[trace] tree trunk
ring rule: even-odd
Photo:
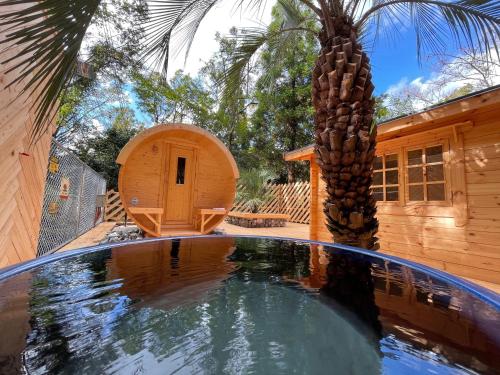
[[[327,20],[328,28],[324,27],[320,37],[322,48],[313,72],[312,100],[315,111],[315,156],[322,173],[322,178],[326,184],[327,198],[324,203],[324,210],[327,220],[326,224],[335,242],[374,250],[378,248],[376,233],[378,229],[375,201],[372,197],[370,186],[372,181],[372,163],[375,155],[376,137],[376,127],[372,126],[375,102],[372,97],[374,87],[371,80],[369,59],[357,41],[357,34],[346,17]]]
[[[287,127],[290,131],[290,135],[289,138],[290,142],[289,147],[287,151],[294,151],[297,147],[297,141],[296,143],[298,129],[299,125],[296,118],[290,118],[287,123]],[[286,163],[287,167],[287,183],[291,183],[295,182],[296,178],[297,171],[297,167],[296,163]],[[295,91],[295,85],[292,81],[292,87]],[[297,105],[299,104],[293,103]]]
[[[285,163],[287,171],[287,183],[294,183],[295,181],[295,172],[293,167],[294,163]]]

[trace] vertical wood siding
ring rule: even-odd
[[[449,163],[461,163],[465,181],[460,181],[458,176],[452,176],[452,183],[465,186],[466,204],[464,211],[459,208],[461,198],[453,198],[453,206],[448,209],[435,210],[379,205],[378,217],[380,224],[378,235],[381,247],[380,251],[412,260],[465,277],[500,284],[500,108],[490,109],[469,114],[459,121],[473,121],[473,128],[460,134],[458,141],[463,137],[463,148],[451,159]],[[325,220],[322,203],[326,196],[321,178],[316,178],[318,188],[312,183],[312,195],[311,238],[331,242],[331,236],[324,224]],[[318,169],[313,161],[312,174],[320,175]],[[430,132],[422,132],[421,137],[428,137]],[[380,147],[384,147],[384,142],[380,142]]]
[[[49,149],[52,135],[47,131],[35,145],[30,145],[29,134],[32,128],[34,116],[31,97],[25,94],[16,100],[12,100],[19,95],[22,84],[6,88],[8,83],[19,74],[19,69],[6,73],[9,68],[16,65],[15,61],[7,65],[0,65],[0,131],[0,268],[34,258],[36,253]],[[2,59],[15,55],[18,48],[14,48],[2,54]],[[5,39],[5,31],[0,29],[0,39]]]

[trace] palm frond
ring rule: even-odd
[[[273,1],[271,0],[236,0],[234,4],[236,9],[238,9],[256,14],[263,9],[268,1]]]
[[[244,29],[240,29],[238,33],[231,37],[237,41],[237,46],[234,51],[230,62],[230,66],[225,74],[221,76],[220,80],[216,83],[222,87],[222,95],[228,98],[236,95],[241,86],[244,71],[258,51],[268,42],[271,37],[265,28],[244,28]]]
[[[219,0],[151,0],[148,2],[149,8],[149,21],[145,24],[146,40],[146,49],[145,58],[150,60],[156,69],[160,68],[166,74],[168,67],[169,55],[172,47],[175,47],[177,56],[183,49],[187,56],[193,40],[201,22],[206,15]],[[172,46],[172,39],[175,33],[179,38],[177,45]]]
[[[223,75],[218,83],[223,89],[223,96],[228,97],[234,96],[240,87],[245,69],[251,62],[252,58],[257,54],[260,49],[266,45],[273,55],[273,63],[279,63],[289,49],[294,48],[294,44],[297,36],[306,33],[310,33],[317,34],[312,26],[310,20],[300,7],[297,0],[278,0],[278,5],[277,9],[280,13],[283,21],[277,28],[243,28],[233,37],[236,41],[237,46],[232,57],[231,65],[225,75]],[[261,82],[268,82],[271,88],[273,79],[272,72],[276,70],[264,66],[262,70]]]
[[[11,65],[5,73],[18,72],[17,76],[11,81],[7,83],[7,87],[19,84],[23,85],[19,96],[29,92],[33,100],[32,107],[35,111],[34,125],[31,134],[31,141],[38,139],[52,122],[56,114],[57,100],[65,85],[72,76],[82,41],[93,16],[96,12],[101,0],[2,0],[0,4],[0,27],[4,30],[6,37],[0,42],[3,46],[0,56],[9,56],[1,61],[4,65]],[[13,54],[8,53],[14,46],[22,46]]]
[[[500,38],[500,3],[496,0],[462,0],[450,2],[435,0],[379,0],[359,18],[355,26],[359,29],[365,27],[369,21],[373,21],[378,29],[384,29],[379,25],[386,22],[392,30],[397,30],[397,23],[404,19],[410,19],[417,35],[417,53],[420,61],[423,51],[427,50],[436,53],[445,49],[450,34],[458,47],[472,48],[474,46],[489,54],[492,49],[496,49],[498,55],[497,43]]]
[[[242,171],[239,181],[241,187],[237,192],[237,197],[238,201],[244,201],[246,207],[250,209],[253,212],[257,212],[259,207],[273,195],[269,185],[276,177],[272,172],[265,169],[257,169],[253,168],[248,170]]]
[[[172,50],[174,50],[174,57],[183,52],[187,58],[195,36],[202,21],[205,17],[219,0],[148,0],[150,20],[145,24],[146,36],[146,44],[147,50],[145,54],[145,58],[152,62],[154,69],[161,69],[165,75],[168,68],[169,56]],[[235,9],[255,12],[263,8],[267,0],[237,0],[234,5]]]
[[[305,14],[300,7],[298,2],[295,0],[277,0],[278,7],[277,8],[280,14],[284,21],[283,28],[291,28],[300,27],[302,23],[306,20]]]

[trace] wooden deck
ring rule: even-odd
[[[309,238],[309,226],[305,224],[287,223],[287,227],[265,228],[246,228],[240,227],[223,222],[217,229],[224,232],[225,234],[242,235],[271,236],[307,239]],[[104,222],[63,247],[59,251],[63,251],[97,245],[116,224],[113,222]],[[170,230],[167,236],[179,236],[200,235],[200,231],[190,230]]]
[[[217,229],[229,235],[241,235],[270,236],[303,239],[309,239],[309,225],[305,224],[291,223],[287,223],[287,227],[265,228],[246,228],[233,225],[223,222]],[[104,222],[60,249],[59,251],[63,251],[85,247],[97,245],[114,226],[115,222]],[[465,277],[461,277],[500,294],[500,285]],[[201,234],[196,231],[188,232],[179,230],[178,232],[170,233],[171,236],[192,235]],[[432,267],[433,264],[428,265]]]
[[[285,227],[252,228],[246,228],[230,224],[223,222],[217,229],[224,231],[225,234],[242,235],[268,236],[285,237],[303,239],[309,239],[309,225],[305,224],[293,223],[287,223]]]
[[[59,252],[69,250],[98,245],[108,232],[111,231],[116,224],[115,222],[103,222],[89,231],[85,233],[81,236],[77,238],[58,250]]]

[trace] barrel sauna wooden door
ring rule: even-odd
[[[193,148],[175,145],[170,145],[168,165],[168,174],[166,192],[166,198],[163,222],[166,226],[176,226],[180,227],[192,225],[192,196],[194,179],[195,161],[195,152]]]

